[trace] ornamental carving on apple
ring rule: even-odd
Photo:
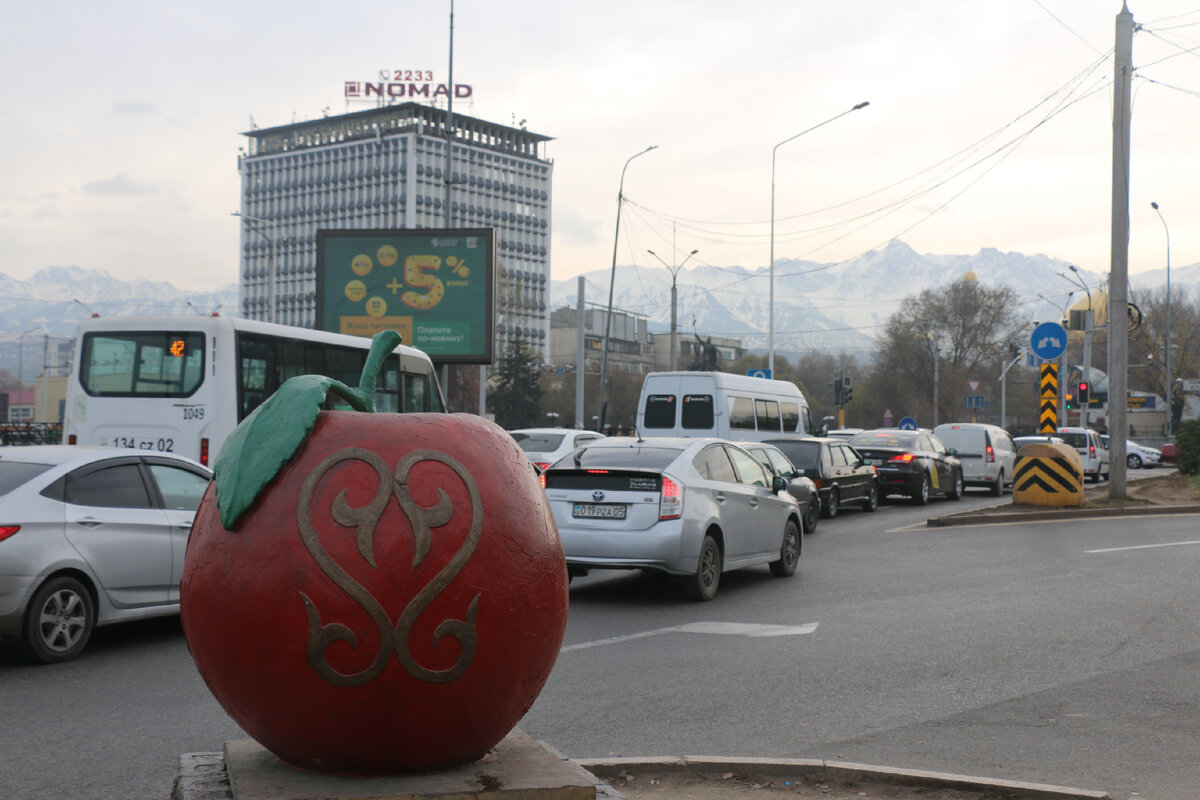
[[[353,774],[395,774],[436,770],[476,760],[502,740],[533,703],[551,672],[565,630],[568,580],[562,549],[545,497],[527,458],[503,429],[472,414],[374,414],[375,377],[400,335],[390,331],[376,336],[357,390],[324,376],[303,375],[288,381],[236,429],[219,452],[212,482],[193,525],[180,586],[184,633],[197,668],[216,698],[243,730],[286,763],[308,770]],[[328,397],[341,398],[352,410],[321,410]]]

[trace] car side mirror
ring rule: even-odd
[[[772,481],[772,487],[773,491],[777,492],[785,490],[788,486],[788,482],[783,477],[775,476]]]
[[[953,456],[958,455],[958,452],[956,448],[947,448],[947,451],[948,455],[952,455]]]

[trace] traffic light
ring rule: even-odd
[[[847,385],[843,387],[842,405],[846,404],[850,402],[852,398],[853,390],[852,386]]]
[[[1082,408],[1087,405],[1089,401],[1089,386],[1088,382],[1084,381],[1078,383],[1076,396],[1079,404]]]
[[[839,378],[834,378],[831,383],[834,405],[842,405],[842,385]]]
[[[1073,406],[1073,396],[1070,392],[1065,395],[1065,409],[1070,410]]]
[[[532,389],[536,388],[539,377],[539,370],[532,370],[529,375],[529,387]]]

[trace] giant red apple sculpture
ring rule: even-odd
[[[434,770],[479,759],[503,738],[531,706],[551,672],[565,628],[568,582],[563,552],[547,503],[526,457],[500,427],[468,414],[373,414],[375,375],[400,334],[376,335],[358,391],[320,375],[292,378],[237,428],[217,457],[214,480],[195,518],[181,583],[182,624],[195,664],[217,700],[244,730],[281,759],[303,769],[354,774],[390,774]],[[329,393],[345,398],[356,411],[320,411]]]

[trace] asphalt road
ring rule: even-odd
[[[824,758],[1106,789],[1115,797],[1194,798],[1200,782],[1200,720],[1195,675],[1200,662],[1200,580],[1200,516],[927,529],[925,517],[996,502],[974,492],[958,503],[937,500],[924,509],[893,501],[872,515],[850,508],[806,538],[797,576],[778,580],[764,568],[727,575],[713,603],[688,603],[673,583],[643,574],[597,573],[573,583],[565,647],[546,688],[520,727],[573,757],[703,754]],[[161,800],[167,796],[180,753],[213,750],[244,735],[211,698],[192,665],[176,619],[99,629],[83,659],[56,667],[28,666],[0,649],[0,798]]]

